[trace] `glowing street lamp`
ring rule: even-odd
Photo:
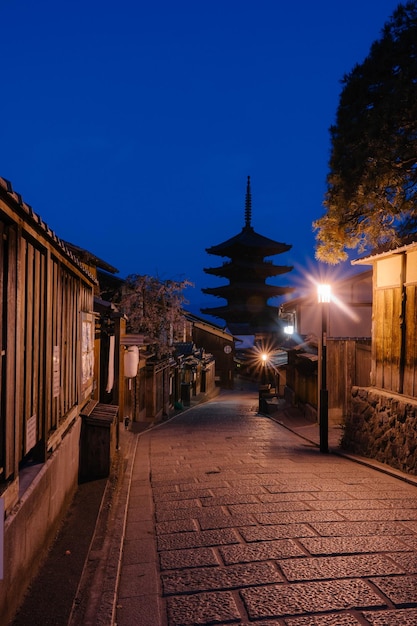
[[[327,322],[329,310],[329,305],[331,298],[331,286],[328,284],[320,284],[318,287],[318,301],[321,306],[321,323],[322,327],[321,332],[321,373],[320,382],[319,405],[319,418],[320,440],[320,453],[328,453],[328,401],[327,378]]]
[[[264,352],[264,353],[261,354],[262,370],[262,383],[263,385],[266,384],[266,366],[268,359],[268,354]]]

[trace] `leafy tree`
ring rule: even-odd
[[[346,248],[356,249],[360,252],[382,244],[397,244],[405,235],[417,232],[417,1],[399,5],[383,29],[380,39],[372,44],[368,57],[344,77],[335,125],[330,128],[331,142],[331,153],[324,205],[327,212],[312,225],[317,231],[316,258],[334,264],[347,258]]]
[[[159,345],[159,354],[164,355],[171,353],[173,343],[182,331],[184,322],[183,307],[187,302],[183,294],[184,289],[193,284],[187,280],[180,281],[168,280],[162,281],[156,278],[145,275],[132,274],[127,277],[125,283],[118,296],[118,301],[128,319],[127,324],[127,331],[135,333],[142,333]]]

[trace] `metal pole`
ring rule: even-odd
[[[327,372],[326,368],[327,364],[327,327],[328,305],[327,303],[321,303],[322,311],[322,322],[321,345],[321,375],[320,398],[320,421],[319,425],[320,433],[320,453],[328,453],[328,401],[327,378]]]

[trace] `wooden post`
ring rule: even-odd
[[[125,333],[126,321],[123,314],[114,314],[113,316],[115,327],[115,351],[114,374],[113,402],[118,404],[119,408],[116,431],[116,449],[119,449],[119,426],[120,422],[124,417],[124,370],[123,347],[121,344],[121,338]]]

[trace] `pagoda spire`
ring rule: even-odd
[[[252,205],[251,195],[250,176],[248,176],[247,179],[246,197],[245,204],[245,227],[247,228],[251,228]]]

